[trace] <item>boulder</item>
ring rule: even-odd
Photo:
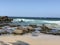
[[[18,30],[14,30],[13,33],[14,34],[23,34],[23,30],[16,29]]]
[[[28,25],[34,28],[37,28],[37,25]]]

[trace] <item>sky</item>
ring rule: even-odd
[[[19,16],[26,17],[60,17],[60,0],[0,0],[0,16],[14,16],[21,17]]]

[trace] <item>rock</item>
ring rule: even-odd
[[[33,27],[29,26],[27,28],[28,32],[32,32],[35,31]]]
[[[15,29],[13,33],[18,34],[22,34],[23,32],[23,30],[21,30],[17,29],[16,31]]]
[[[12,21],[13,19],[7,17],[9,16],[3,16],[1,17],[0,18],[0,23],[8,23]]]
[[[37,28],[37,25],[28,25],[34,28]]]

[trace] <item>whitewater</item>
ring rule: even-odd
[[[48,23],[46,24],[50,23],[53,23],[60,24],[60,20],[43,20],[37,19],[39,20],[33,19],[24,19],[16,18],[18,19],[13,19],[12,23],[13,22],[22,24],[21,23],[21,20],[23,20],[23,23],[35,24],[39,24]]]

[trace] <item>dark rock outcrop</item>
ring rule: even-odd
[[[12,21],[14,19],[12,19],[7,16],[4,16],[0,17],[0,23],[8,23]]]
[[[5,26],[9,25],[9,23],[14,19],[12,19],[7,16],[0,16],[0,26]]]

